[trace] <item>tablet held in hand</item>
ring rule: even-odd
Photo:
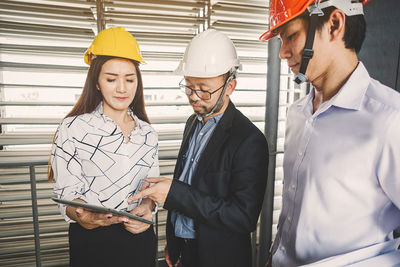
[[[111,213],[120,216],[124,216],[134,220],[137,220],[151,225],[154,223],[151,221],[143,218],[129,213],[130,212],[116,210],[116,209],[109,208],[102,206],[94,205],[83,202],[72,201],[61,199],[57,199],[59,198],[52,197],[51,199],[56,202],[62,204],[68,205],[71,206],[80,207],[91,210],[95,212],[106,213]]]

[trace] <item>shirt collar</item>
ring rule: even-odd
[[[222,117],[224,113],[220,113],[222,114],[219,114],[210,118],[211,119],[208,119],[207,123],[209,122],[217,124]],[[203,125],[205,124],[203,118],[204,117],[198,116],[197,115],[197,120]]]
[[[110,121],[114,122],[112,119],[103,113],[103,101],[101,101],[94,111],[94,114],[98,116],[97,117],[101,118],[105,121],[104,122]],[[128,109],[128,114],[135,120],[136,124],[136,128],[142,129],[144,125],[144,122],[139,119],[138,118],[129,107]]]
[[[359,62],[357,67],[346,82],[334,97],[329,101],[331,106],[332,105],[343,108],[349,109],[360,110],[362,101],[364,97],[370,81],[370,77],[365,67],[362,62]],[[297,105],[306,108],[310,102],[314,99],[315,93],[313,88],[308,95],[308,96],[298,102]]]
[[[313,107],[312,101],[314,98],[315,94],[314,89],[312,89],[307,96],[300,99],[297,103],[298,108],[307,116],[311,116]]]
[[[332,105],[339,107],[356,110],[360,110],[362,102],[367,90],[368,86],[370,82],[370,77],[365,67],[360,61],[357,67],[346,82],[339,91],[332,101]]]
[[[104,119],[104,121],[106,121],[110,119],[110,118],[103,113],[103,102],[101,101],[96,108],[93,113],[99,117]]]

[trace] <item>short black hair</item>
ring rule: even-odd
[[[238,72],[234,71],[229,70],[229,71],[223,74],[222,75],[224,81],[228,81],[226,80],[232,75],[234,76],[233,79],[236,79],[237,73]]]
[[[348,16],[346,14],[345,33],[343,39],[345,43],[345,47],[349,49],[354,49],[357,54],[360,51],[365,38],[366,32],[366,23],[364,15],[360,15]],[[318,17],[317,26],[317,30],[322,30],[323,24],[327,22],[332,12],[338,8],[334,7],[329,7],[324,9],[323,8],[324,16]],[[300,17],[310,22],[310,17],[307,9]]]

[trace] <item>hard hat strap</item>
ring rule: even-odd
[[[302,53],[302,56],[300,68],[298,75],[297,73],[294,81],[298,84],[300,84],[307,81],[308,79],[305,74],[310,60],[313,56],[314,52],[313,48],[313,44],[316,30],[318,18],[318,16],[323,16],[324,14],[320,8],[319,5],[319,1],[315,6],[310,13],[310,22],[308,30],[306,43],[304,49]]]
[[[230,72],[232,73],[229,73],[229,77],[227,79],[224,84],[224,86],[220,95],[216,103],[212,109],[211,110],[211,111],[206,114],[200,116],[204,118],[205,118],[213,114],[217,108],[220,104],[221,102],[227,87],[230,81],[232,81],[234,78],[235,77],[234,72]]]

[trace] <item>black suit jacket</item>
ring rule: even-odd
[[[196,115],[191,115],[186,124],[182,143],[175,168],[173,182],[163,207],[170,211],[175,210],[193,219],[199,248],[200,267],[251,267],[251,250],[250,233],[255,230],[264,195],[267,180],[268,152],[267,141],[261,131],[230,102],[202,154],[192,178],[192,184],[189,185],[178,180],[183,168],[182,158],[188,148],[189,141],[196,127]],[[174,229],[168,212],[167,225],[166,229],[169,254],[172,262],[176,262],[180,255],[182,243],[174,236]]]

